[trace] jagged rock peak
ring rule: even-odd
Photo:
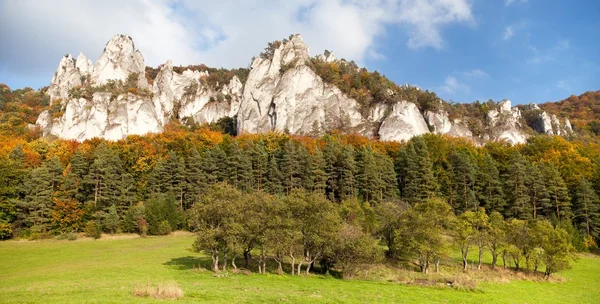
[[[512,106],[511,101],[507,99],[504,100],[499,103],[500,114],[501,113],[507,113],[511,112]]]
[[[92,82],[96,85],[100,85],[104,84],[109,80],[120,80],[125,81],[130,74],[134,73],[139,75],[139,86],[144,88],[148,87],[144,77],[145,67],[144,59],[140,51],[136,49],[133,40],[130,36],[120,34],[112,37],[108,42],[103,52],[96,63],[93,70],[92,77]]]
[[[323,54],[320,54],[316,56],[316,58],[325,62],[335,62],[337,59],[332,51],[325,50]]]
[[[73,88],[82,84],[90,74],[92,69],[92,62],[85,57],[81,52],[77,59],[74,59],[71,54],[63,56],[52,79],[48,92],[51,100],[62,99],[66,99],[70,90]]]

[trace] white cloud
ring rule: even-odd
[[[518,3],[525,3],[529,1],[527,0],[506,0],[504,1],[505,5],[506,6],[510,6],[511,4]]]
[[[445,80],[444,84],[440,89],[445,93],[452,96],[458,93],[464,93],[469,94],[470,92],[470,87],[464,83],[460,82],[455,76],[448,76]]]
[[[505,40],[508,40],[514,36],[513,26],[507,26],[505,29],[503,36],[504,41]]]
[[[521,21],[517,23],[516,23],[506,26],[502,36],[503,41],[507,41],[509,40],[516,35],[518,31],[520,31],[526,27],[527,23],[525,21]]]
[[[462,72],[462,75],[466,76],[466,77],[482,79],[485,78],[490,78],[489,74],[488,74],[484,71],[480,69],[473,69],[468,71]]]
[[[539,64],[544,63],[550,61],[554,61],[560,54],[562,52],[570,48],[570,44],[568,40],[559,40],[552,48],[542,51],[537,48],[533,46],[528,47],[530,51],[534,54],[527,60],[527,63],[532,64]]]
[[[382,58],[374,42],[386,36],[386,27],[399,26],[407,32],[407,46],[414,49],[425,47],[442,48],[444,44],[442,33],[445,27],[455,24],[474,24],[470,0],[297,0],[277,1],[273,0],[253,1],[132,0],[124,2],[116,0],[92,1],[60,0],[54,1],[0,1],[0,41],[4,41],[0,53],[0,65],[11,73],[27,75],[38,71],[45,71],[50,78],[61,55],[67,52],[77,55],[81,50],[94,61],[99,56],[105,43],[113,34],[122,33],[131,35],[146,59],[147,64],[155,66],[169,59],[181,65],[204,63],[214,66],[236,67],[248,65],[252,56],[257,55],[269,41],[286,37],[292,33],[301,33],[315,54],[327,49],[335,51],[336,55],[360,62],[366,58]]]

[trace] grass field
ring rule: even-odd
[[[117,238],[96,240],[19,242],[15,241],[0,242],[0,303],[143,303],[162,302],[195,303],[201,302],[232,303],[316,302],[329,303],[600,303],[600,258],[588,255],[580,257],[571,270],[559,274],[567,280],[562,283],[515,281],[508,283],[480,283],[475,291],[463,291],[450,288],[411,286],[385,282],[345,280],[317,275],[306,277],[279,276],[274,274],[230,275],[216,278],[210,271],[195,269],[194,265],[206,263],[206,259],[187,250],[193,241],[193,235],[177,235],[164,237],[134,238]],[[184,292],[184,298],[177,300],[160,300],[132,296],[133,286],[148,283],[177,283]]]

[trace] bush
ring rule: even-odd
[[[92,220],[87,223],[85,227],[85,234],[88,238],[89,237],[96,239],[99,239],[101,236],[101,228],[99,224]]]
[[[13,233],[11,225],[8,223],[1,223],[0,221],[0,240],[11,238]]]
[[[167,220],[163,220],[159,225],[156,232],[157,235],[166,235],[170,234],[172,230],[170,225],[168,221]]]
[[[77,239],[77,234],[76,234],[72,232],[66,232],[68,233],[63,233],[59,234],[56,238],[58,240],[66,240],[73,241]]]

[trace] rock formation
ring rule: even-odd
[[[174,69],[171,60],[160,66],[154,79],[147,78],[144,58],[129,36],[115,35],[108,43],[95,64],[81,53],[75,60],[69,54],[62,58],[48,90],[53,106],[39,116],[37,122],[44,134],[70,139],[82,140],[98,137],[117,141],[129,135],[161,132],[168,120],[177,119],[185,123],[213,123],[224,117],[237,118],[238,133],[285,132],[302,135],[320,135],[331,130],[355,133],[388,141],[405,141],[415,136],[432,132],[469,138],[477,142],[488,140],[504,140],[514,143],[523,143],[529,135],[519,107],[512,108],[509,100],[502,101],[495,109],[489,110],[486,117],[477,118],[483,129],[475,136],[464,118],[450,118],[441,100],[439,110],[421,112],[416,104],[403,100],[389,104],[377,102],[366,108],[332,84],[326,82],[310,68],[309,60],[319,60],[329,63],[348,64],[336,59],[332,52],[326,51],[312,59],[308,49],[300,35],[292,35],[290,39],[276,45],[269,54],[262,54],[253,60],[249,74],[244,83],[236,76],[214,82],[206,81],[210,76],[208,69],[197,66],[192,69]],[[541,112],[533,129],[541,133],[560,134],[572,132],[569,121],[561,125],[558,118],[541,111],[535,104],[529,110]]]

